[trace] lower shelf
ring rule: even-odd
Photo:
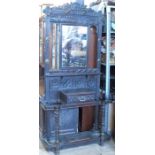
[[[97,131],[87,131],[85,132],[81,132],[74,134],[64,135],[60,135],[59,138],[59,143],[55,143],[55,139],[53,136],[53,139],[47,140],[46,138],[42,138],[40,135],[40,138],[46,149],[46,150],[50,151],[54,151],[56,147],[58,147],[59,144],[59,149],[62,149],[71,147],[75,147],[83,145],[91,144],[93,143],[102,144],[100,143],[101,141],[101,136],[99,132]],[[102,138],[106,137],[104,136],[104,134]]]

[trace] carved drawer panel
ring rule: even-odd
[[[60,92],[60,99],[62,103],[80,103],[84,102],[93,101],[97,98],[96,97],[95,91],[94,91],[90,89],[76,89],[74,90],[65,90]]]

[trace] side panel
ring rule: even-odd
[[[51,131],[50,130],[50,135],[51,137],[55,136],[55,131],[56,125],[60,124],[59,125],[60,133],[60,135],[68,134],[77,133],[78,131],[78,109],[61,109],[60,112],[60,117],[59,122],[57,122],[58,124],[56,124],[55,125],[55,119],[54,112],[51,111],[49,114],[48,119],[46,122],[47,124],[49,121],[49,124],[48,124]]]

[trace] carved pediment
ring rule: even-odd
[[[49,16],[58,15],[72,15],[74,16],[79,15],[92,16],[97,17],[101,17],[102,15],[101,11],[97,12],[90,8],[88,8],[84,5],[82,5],[78,3],[68,3],[61,6],[55,7],[47,7],[44,11],[45,14]]]

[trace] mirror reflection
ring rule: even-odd
[[[62,28],[62,67],[86,67],[87,61],[87,27],[81,26],[73,26],[63,25]]]
[[[60,26],[58,24],[54,23],[52,25],[51,23],[51,28],[49,40],[49,60],[50,60],[49,64],[49,68],[53,70],[55,70],[59,69],[59,48],[60,32],[59,33]]]

